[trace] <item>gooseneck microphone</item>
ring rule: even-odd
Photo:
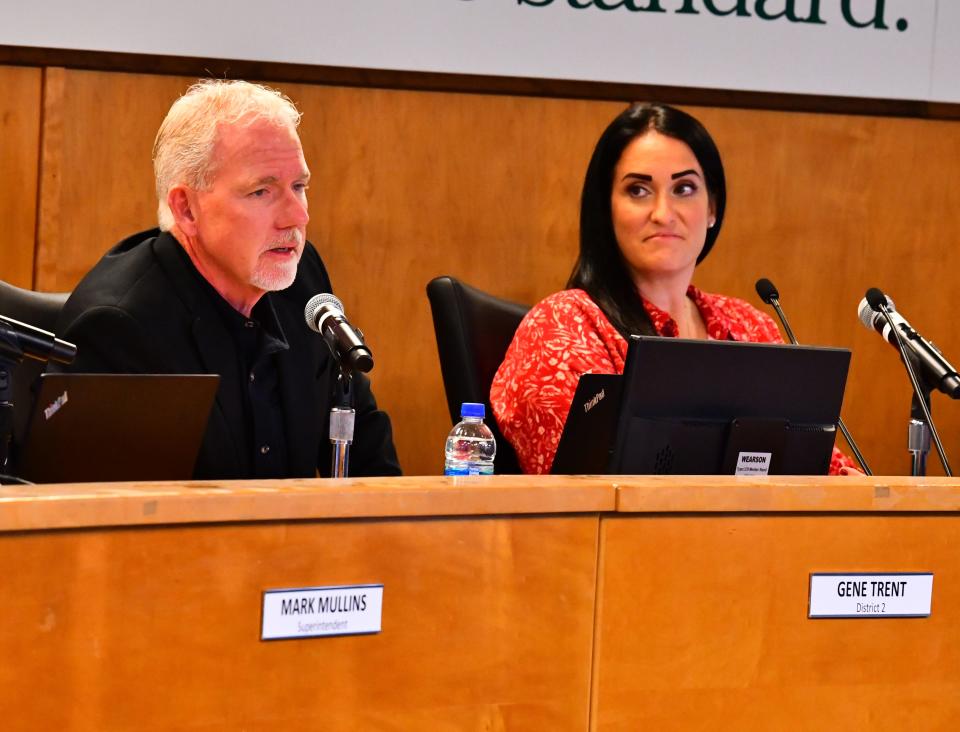
[[[926,361],[908,343],[901,331],[901,326],[893,317],[895,312],[892,301],[878,288],[867,289],[864,299],[870,308],[884,321],[896,340],[896,344],[911,381],[915,396],[915,404],[919,405],[934,442],[946,475],[953,475],[937,430],[933,421],[928,403],[929,391],[923,390],[913,367],[914,357],[926,368]],[[860,317],[865,326],[872,329],[877,328],[874,322],[867,324],[863,314],[863,303],[860,304]],[[929,347],[942,358],[942,354],[921,338],[911,327],[911,332],[924,344]],[[922,466],[922,461],[914,460],[914,474],[922,474],[916,469]],[[882,328],[880,333],[889,339],[889,334]],[[909,328],[907,321],[900,317],[902,324]],[[952,370],[944,358],[944,363]],[[955,378],[956,372],[952,371]]]
[[[0,332],[18,345],[24,356],[41,361],[54,361],[64,364],[70,364],[76,356],[77,348],[74,344],[58,339],[53,333],[4,316],[0,314]]]
[[[353,440],[355,422],[354,391],[352,385],[354,371],[369,372],[373,367],[372,353],[364,342],[361,331],[354,329],[346,319],[341,301],[332,294],[322,293],[311,298],[306,304],[304,314],[308,327],[321,335],[335,357],[340,367],[334,389],[335,394],[330,413],[329,438],[332,445],[331,476],[337,478],[348,477],[350,446]]]
[[[766,278],[761,278],[755,284],[756,291],[761,300],[773,307],[787,334],[789,341],[794,345],[799,345],[779,302],[779,292],[772,282]],[[865,474],[869,476],[873,474],[855,441],[841,418],[838,417],[838,426]]]
[[[879,333],[895,348],[900,348],[900,335],[908,353],[913,355],[915,363],[921,367],[926,382],[954,399],[960,399],[960,375],[934,344],[922,337],[896,309],[892,300],[877,289],[872,287],[867,296],[876,291],[873,303],[866,297],[860,302],[858,313],[860,320],[865,327]],[[881,312],[874,306],[882,303],[886,305],[886,312]]]
[[[779,303],[779,292],[772,282],[766,278],[761,278],[756,282],[755,287],[757,293],[763,301],[773,307],[787,334],[789,341],[796,346],[798,342]]]
[[[330,293],[321,293],[311,298],[306,304],[304,314],[308,327],[322,336],[340,363],[347,366],[351,369],[365,373],[373,368],[373,359],[371,351],[364,342],[361,332],[353,328],[345,317],[342,302]]]

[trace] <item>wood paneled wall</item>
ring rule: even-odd
[[[41,70],[34,68],[0,67],[0,220],[3,224],[3,232],[0,236],[0,279],[22,287],[30,287],[33,280],[33,268],[35,229],[37,220],[37,185],[40,136]]]
[[[576,254],[579,193],[586,164],[599,133],[623,105],[598,101],[278,84],[303,109],[302,137],[312,173],[310,237],[323,255],[351,320],[363,328],[378,359],[373,381],[378,398],[394,419],[401,460],[408,474],[440,472],[444,438],[449,426],[424,284],[434,276],[450,273],[497,295],[530,303],[562,287]],[[894,297],[900,310],[954,359],[960,358],[960,333],[941,312],[958,279],[952,264],[960,237],[960,189],[951,183],[960,173],[960,122],[714,108],[690,108],[714,134],[726,162],[730,192],[724,234],[694,280],[702,287],[757,301],[752,282],[764,275],[776,282],[796,333],[803,342],[851,347],[855,353],[843,414],[877,473],[902,474],[907,470],[906,433],[911,389],[893,351],[857,323],[856,307],[866,288],[879,285]],[[35,124],[5,125],[0,155],[37,161],[37,122],[42,119],[38,194],[29,164],[18,181],[0,182],[0,211],[20,208],[19,198],[40,201],[34,286],[42,290],[70,289],[106,249],[128,233],[155,225],[155,204],[149,149],[168,106],[193,80],[185,77],[45,69],[42,100],[38,69],[0,69],[0,81],[15,94],[1,101]],[[960,463],[960,406],[936,397],[933,406],[948,452]],[[26,222],[12,252],[0,250],[0,263],[33,261],[32,223]]]

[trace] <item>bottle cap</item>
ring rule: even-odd
[[[474,403],[467,402],[462,403],[461,412],[461,417],[479,418],[483,419],[485,416],[485,406],[481,403]]]

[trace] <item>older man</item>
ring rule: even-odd
[[[57,333],[78,346],[78,357],[70,369],[77,372],[216,373],[222,378],[195,470],[196,478],[295,477],[329,471],[328,419],[337,368],[324,340],[307,328],[303,314],[305,302],[314,294],[331,291],[330,279],[316,250],[306,241],[308,170],[297,131],[300,115],[289,99],[274,90],[245,82],[209,81],[198,83],[173,104],[157,135],[153,154],[161,227],[129,237],[109,251],[75,289],[62,314]],[[350,475],[388,475],[400,473],[388,415],[378,410],[366,378],[354,379],[357,418],[350,465]]]

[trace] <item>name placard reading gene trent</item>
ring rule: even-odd
[[[869,574],[817,573],[810,575],[809,618],[909,618],[926,617],[931,614],[933,573],[885,573]]]
[[[271,640],[351,635],[372,634],[381,632],[383,584],[359,585],[265,590],[263,594],[261,640]]]

